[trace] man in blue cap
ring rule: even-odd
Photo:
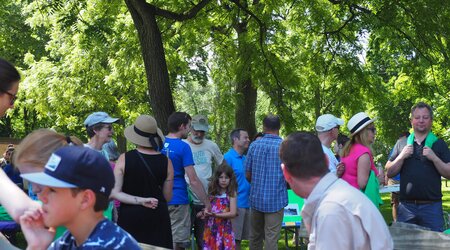
[[[113,118],[109,116],[106,112],[94,112],[88,116],[84,122],[89,139],[88,143],[84,145],[99,152],[104,155],[107,160],[109,160],[109,156],[107,152],[102,150],[102,146],[106,143],[110,141],[114,133],[112,124],[118,121],[120,118]]]
[[[134,238],[118,226],[103,216],[103,211],[108,207],[109,197],[115,182],[113,173],[108,162],[101,154],[85,147],[73,146],[66,146],[53,153],[46,164],[44,172],[25,174],[20,175],[25,179],[35,184],[43,185],[42,191],[37,195],[42,202],[42,208],[33,208],[25,212],[20,218],[21,227],[28,244],[28,249],[140,249]],[[65,226],[68,230],[58,239],[51,243],[55,234],[53,229],[58,226]]]

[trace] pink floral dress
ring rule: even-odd
[[[209,217],[205,225],[204,234],[203,238],[204,242],[203,249],[208,250],[214,249],[215,250],[224,250],[235,249],[235,242],[234,235],[232,229],[232,224],[230,219],[219,218],[215,217]],[[231,211],[230,210],[230,201],[225,192],[224,194],[216,196],[210,198],[212,212],[217,214]]]

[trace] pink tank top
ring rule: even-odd
[[[369,155],[371,164],[371,168],[375,173],[375,175],[378,175],[378,171],[375,166],[373,161],[373,157],[369,148],[361,144],[355,144],[351,147],[349,155],[341,158],[341,162],[343,162],[345,166],[345,171],[342,177],[342,179],[346,181],[351,185],[358,189],[360,189],[357,181],[357,166],[358,160],[362,155],[367,153]]]

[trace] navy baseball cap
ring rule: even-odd
[[[88,116],[84,122],[85,127],[89,127],[99,123],[114,123],[118,121],[120,119],[118,118],[113,118],[109,116],[110,115],[105,112],[94,112]]]
[[[46,164],[44,172],[24,174],[21,175],[22,178],[34,183],[35,183],[45,186],[63,188],[76,188],[89,189],[97,193],[103,194],[108,198],[114,185],[115,181],[112,169],[109,163],[102,154],[90,148],[77,146],[66,146],[53,153]]]

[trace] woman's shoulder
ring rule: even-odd
[[[353,145],[352,150],[353,151],[356,153],[370,153],[370,148],[364,145],[358,143]]]

